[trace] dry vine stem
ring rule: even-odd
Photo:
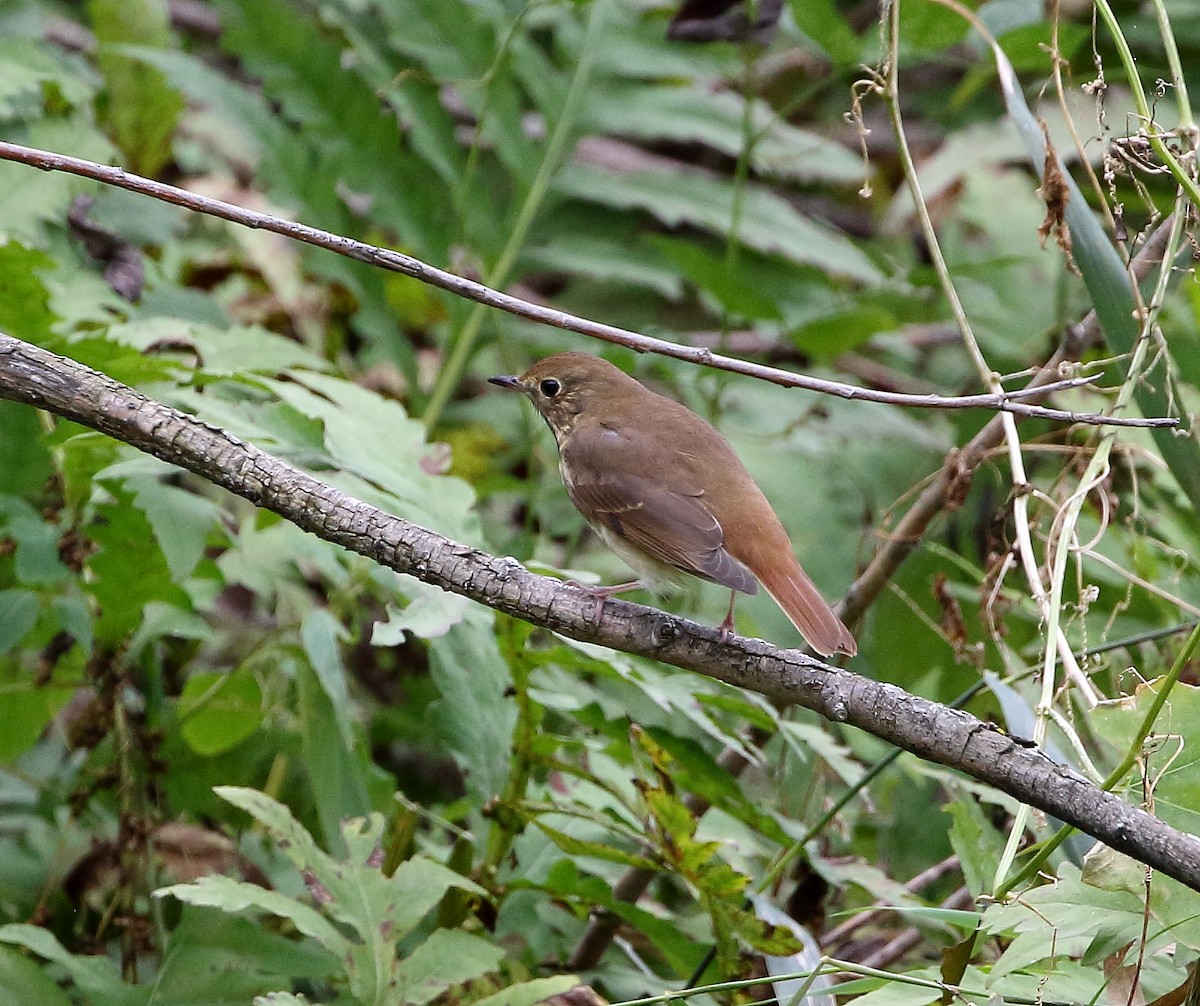
[[[1178,426],[1178,420],[1170,417],[1120,418],[1048,408],[1019,401],[1029,391],[1005,392],[967,396],[913,395],[864,388],[787,371],[716,354],[707,349],[677,344],[598,322],[527,301],[425,263],[407,255],[204,196],[96,162],[0,141],[0,158],[49,171],[60,171],[88,178],[252,228],[270,231],[362,262],[403,274],[469,300],[539,323],[620,345],[640,353],[649,352],[782,385],[850,399],[921,408],[988,408],[1019,415],[1074,423],[1147,427]],[[1055,383],[1053,388],[1062,389],[1091,383],[1089,378],[1072,377]]]
[[[1200,892],[1200,840],[1095,787],[1083,777],[961,711],[908,694],[901,689],[832,667],[798,652],[743,638],[722,639],[718,630],[635,604],[610,599],[596,618],[597,600],[587,592],[529,572],[512,559],[498,558],[392,516],[327,485],[221,430],[169,407],[80,364],[0,334],[0,397],[46,410],[98,430],[193,473],[285,518],[303,529],[417,578],[552,631],[650,658],[758,692],[780,703],[804,705],[831,720],[856,726],[918,756],[962,771],[1028,804],[1044,810]]]

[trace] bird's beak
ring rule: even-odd
[[[488,378],[488,382],[506,389],[519,391],[523,390],[520,381],[519,377],[512,375],[501,375]]]

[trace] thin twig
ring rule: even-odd
[[[238,224],[275,233],[372,265],[408,276],[461,297],[532,321],[630,348],[763,380],[780,386],[799,388],[843,398],[910,407],[947,409],[988,408],[1018,415],[1074,423],[1147,427],[1177,427],[1177,418],[1165,417],[1112,419],[1091,413],[1052,409],[1019,401],[1028,391],[963,396],[909,395],[860,387],[800,374],[716,354],[706,349],[679,345],[526,301],[425,263],[411,256],[201,195],[96,162],[0,141],[0,158],[49,171],[60,171],[88,178]]]

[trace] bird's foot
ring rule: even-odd
[[[724,619],[718,627],[719,636],[722,643],[726,643],[735,636],[734,625],[734,607],[736,599],[736,593],[731,590],[731,599],[728,611]]]
[[[565,580],[565,584],[575,588],[597,599],[597,604],[592,616],[592,625],[598,625],[601,621],[605,604],[608,599],[616,594],[644,587],[640,580],[635,580],[620,584],[606,586],[600,585],[587,585],[574,580]]]

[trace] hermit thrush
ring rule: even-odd
[[[731,588],[731,603],[721,631],[732,631],[735,593],[755,594],[760,581],[814,650],[823,655],[857,653],[854,639],[796,561],[787,534],[769,504],[722,434],[683,405],[654,393],[606,361],[580,352],[564,352],[541,360],[524,375],[490,377],[491,383],[525,393],[553,431],[560,451],[560,471],[570,499],[599,537],[637,572],[641,584],[652,590],[678,580],[682,572]],[[597,590],[602,596],[639,585],[637,581]]]

